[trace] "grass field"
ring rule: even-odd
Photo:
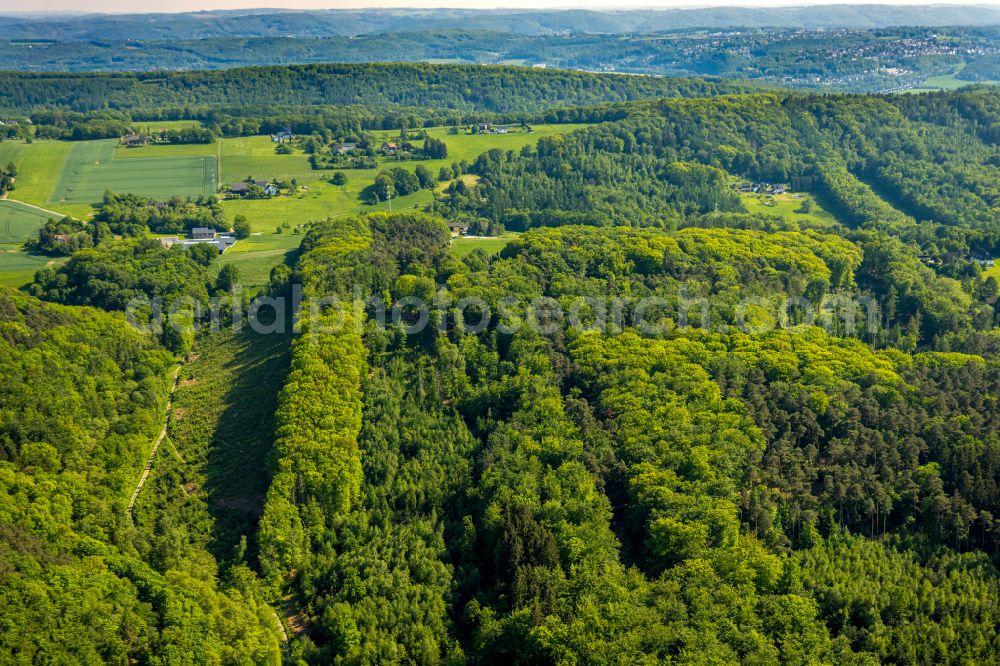
[[[275,180],[296,178],[300,179],[313,177],[315,173],[310,166],[307,155],[299,151],[289,155],[276,155],[275,145],[269,136],[253,136],[227,139],[223,139],[221,144],[222,184],[229,184],[240,181],[250,176]]]
[[[214,159],[217,153],[218,143],[211,144],[181,144],[177,145],[165,144],[154,144],[129,148],[122,146],[117,147],[114,155],[115,159],[148,158],[183,157],[210,157]]]
[[[222,140],[222,162],[223,184],[240,181],[251,175],[256,178],[277,179],[295,179],[308,190],[268,200],[227,200],[222,203],[229,216],[241,214],[247,217],[255,231],[270,233],[285,222],[295,226],[305,222],[336,216],[388,209],[387,201],[372,207],[363,201],[363,192],[373,181],[379,170],[399,166],[412,171],[421,164],[436,174],[442,168],[463,160],[471,162],[482,153],[495,148],[515,151],[544,137],[568,133],[587,126],[583,124],[560,125],[535,125],[532,134],[516,130],[506,135],[480,134],[450,134],[447,128],[429,129],[429,135],[444,141],[448,147],[448,158],[437,160],[401,161],[379,158],[377,169],[341,170],[349,181],[343,187],[329,184],[333,170],[318,171],[311,169],[306,154],[276,155],[270,137],[251,137]],[[394,199],[391,204],[394,211],[427,204],[434,197],[430,191],[423,190],[407,196]],[[374,132],[377,141],[398,139],[398,132]]]
[[[799,222],[806,222],[818,226],[826,226],[836,223],[836,218],[821,206],[815,198],[807,194],[797,193],[787,193],[775,196],[746,193],[741,193],[742,202],[749,212],[766,215],[777,216],[790,221]],[[806,198],[812,201],[811,212],[807,213],[798,212]]]
[[[214,269],[216,274],[224,265],[235,264],[240,273],[240,284],[245,288],[255,289],[269,284],[271,268],[281,263],[292,265],[302,239],[302,235],[289,233],[254,235],[240,241],[215,262]]]
[[[923,82],[919,87],[908,90],[907,92],[914,93],[931,92],[953,90],[973,85],[985,84],[996,85],[1000,83],[996,81],[969,81],[957,79],[957,72],[950,74],[930,77]]]
[[[37,237],[38,230],[50,218],[61,218],[58,213],[41,209],[15,201],[0,201],[0,249],[10,249],[20,247],[25,241]]]
[[[35,272],[49,264],[61,261],[42,255],[30,254],[20,249],[25,241],[37,237],[38,229],[51,217],[62,217],[57,213],[38,209],[19,202],[6,200],[0,202],[0,285],[11,287],[20,287],[32,281]]]
[[[481,249],[488,255],[492,255],[499,254],[517,234],[512,232],[496,238],[480,237],[463,237],[454,239],[451,244],[451,249],[453,254],[460,258],[467,256],[475,250]]]
[[[56,180],[68,155],[76,144],[60,141],[39,141],[29,144],[19,141],[2,141],[0,145],[0,162],[4,165],[12,162],[17,168],[18,172],[15,190],[10,193],[11,198],[44,207],[50,200]]]
[[[61,258],[57,259],[42,255],[36,255],[18,250],[7,250],[0,248],[0,286],[19,288],[31,282],[36,272],[49,265],[56,265],[66,260]]]
[[[51,203],[69,203],[88,204],[100,202],[106,190],[122,193],[134,193],[165,200],[175,195],[192,196],[215,193],[217,184],[216,161],[213,157],[170,156],[115,159],[118,141],[109,140],[76,142],[63,164],[56,187],[51,196]]]

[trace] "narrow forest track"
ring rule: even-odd
[[[286,662],[289,657],[289,638],[284,625],[277,610],[272,607],[273,616],[282,638],[282,647]]]
[[[134,506],[141,490],[149,475],[158,449],[167,435],[167,431],[173,406],[173,401],[174,393],[178,385],[179,374],[182,366],[178,365],[173,374],[171,387],[166,407],[163,426],[152,448],[146,464],[141,476],[132,494],[127,510],[130,518],[132,517]]]

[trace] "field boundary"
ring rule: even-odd
[[[0,201],[6,201],[12,203],[18,204],[52,215],[58,219],[68,216],[62,213],[61,213],[19,200],[5,197]]]

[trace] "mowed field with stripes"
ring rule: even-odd
[[[177,195],[185,197],[214,194],[217,188],[217,159],[213,156],[166,156],[160,157],[116,158],[118,140],[108,140],[75,142],[70,150],[62,167],[55,187],[49,198],[49,203],[90,204],[101,201],[105,191],[140,194],[162,200]]]
[[[107,191],[134,193],[164,200],[176,195],[185,196],[214,195],[218,184],[217,163],[214,146],[199,147],[202,154],[162,154],[132,157],[113,139],[78,142],[40,141],[29,144],[17,141],[0,141],[0,164],[13,163],[18,169],[18,176],[9,200],[0,201],[0,285],[19,286],[30,281],[36,270],[63,260],[27,253],[22,248],[24,242],[37,236],[39,230],[49,218],[60,219],[66,214],[86,220]]]

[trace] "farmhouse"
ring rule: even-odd
[[[464,236],[468,231],[469,227],[467,224],[457,221],[452,220],[447,223],[452,238]]]
[[[149,143],[149,137],[133,134],[124,136],[121,143],[127,147],[139,147]]]
[[[221,255],[223,253],[236,244],[237,240],[233,235],[216,235],[212,229],[212,237],[198,238],[194,236],[196,231],[205,231],[202,229],[191,229],[192,238],[188,239],[182,239],[178,237],[162,237],[158,239],[160,243],[164,248],[168,249],[176,245],[185,248],[200,244],[209,245],[216,248]]]
[[[396,143],[392,142],[384,142],[381,146],[382,152],[387,153],[392,153],[397,151],[398,147]]]
[[[191,229],[190,234],[190,238],[194,240],[207,240],[214,239],[216,235],[215,229],[209,228],[196,227]]]
[[[334,149],[337,155],[345,155],[354,151],[358,148],[356,143],[344,143],[337,145]]]
[[[235,195],[240,196],[244,196],[249,193],[249,189],[251,184],[261,188],[267,196],[277,196],[280,192],[276,185],[265,180],[256,180],[252,183],[242,182],[233,183],[230,187],[230,192]]]
[[[286,129],[275,134],[271,137],[273,142],[277,143],[281,143],[292,140],[293,136],[290,129]]]

